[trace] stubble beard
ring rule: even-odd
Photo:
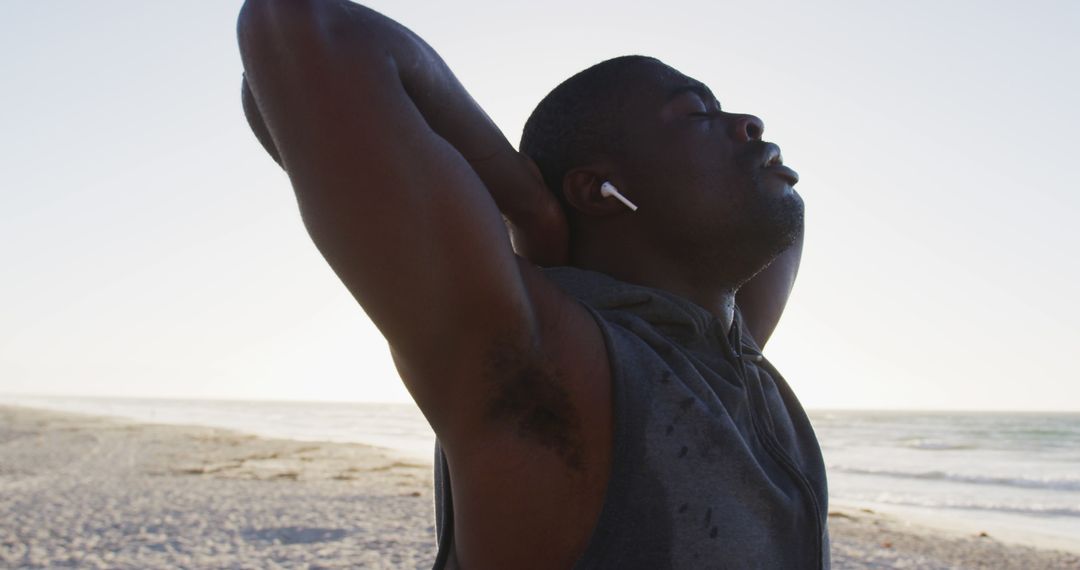
[[[765,268],[780,255],[792,246],[802,234],[804,225],[804,207],[801,197],[794,191],[776,199],[758,203],[743,215],[720,236],[712,236],[718,245],[701,260],[702,268],[713,275],[713,279],[724,286],[736,289]]]

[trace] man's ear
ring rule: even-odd
[[[610,176],[605,174],[599,169],[582,167],[569,170],[563,180],[563,192],[567,202],[576,210],[585,216],[602,217],[624,213],[630,211],[616,198],[603,196],[601,192],[601,185],[606,181],[610,182],[617,187],[620,187],[619,181]]]

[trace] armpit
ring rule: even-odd
[[[528,354],[517,344],[501,338],[493,344],[488,354],[486,370],[491,380],[493,397],[487,408],[487,419],[505,424],[515,430],[518,436],[552,450],[572,469],[580,471],[584,469],[583,456],[582,423],[557,371],[546,365],[539,355]]]

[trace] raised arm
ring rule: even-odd
[[[498,144],[479,154],[464,156],[483,182],[508,223],[515,250],[536,265],[545,266],[563,265],[567,262],[568,230],[565,214],[550,192],[545,188],[539,170],[530,158],[516,152],[499,132],[492,140],[498,140]],[[242,105],[249,125],[257,139],[274,161],[282,166],[282,160],[245,76],[242,82]],[[476,124],[457,123],[452,125],[443,124],[439,134],[456,147],[459,141],[466,145],[474,139],[466,131],[472,129],[496,129],[485,114],[483,122]]]
[[[503,358],[534,358],[545,350],[538,309],[551,299],[550,291],[538,302],[535,270],[515,258],[493,194],[502,196],[504,210],[527,218],[537,207],[541,183],[434,51],[416,35],[390,19],[362,6],[333,0],[247,0],[240,14],[238,34],[249,97],[249,120],[253,109],[270,140],[263,143],[279,157],[295,190],[303,220],[317,247],[387,339],[410,392],[444,441],[473,428],[469,423],[482,421],[493,390],[488,369],[496,349]]]
[[[800,233],[795,242],[766,268],[741,287],[736,296],[736,302],[747,326],[758,345],[763,348],[773,333],[785,308],[796,278],[801,260],[804,234]]]

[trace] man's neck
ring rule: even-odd
[[[573,253],[572,265],[579,268],[602,272],[622,281],[662,290],[685,298],[704,308],[719,320],[725,332],[729,332],[734,319],[735,295],[737,287],[707,274],[702,274],[699,268],[690,268],[674,263],[670,257],[647,255],[632,256],[620,255],[608,255],[582,247]]]

